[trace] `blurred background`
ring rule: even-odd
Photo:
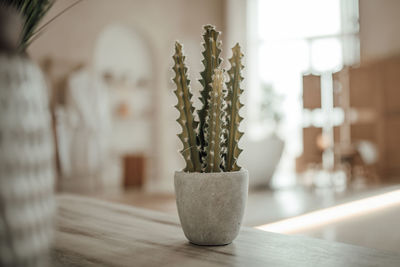
[[[58,193],[76,193],[176,214],[173,181],[174,171],[183,169],[184,163],[179,152],[181,145],[176,135],[181,131],[175,120],[179,114],[173,107],[176,103],[173,84],[172,57],[175,39],[183,43],[195,98],[199,96],[199,73],[203,68],[201,62],[203,24],[213,24],[222,34],[223,58],[231,57],[231,47],[238,41],[245,53],[244,93],[242,100],[246,105],[241,111],[244,118],[242,129],[246,133],[239,144],[244,150],[239,159],[239,164],[250,171],[250,192],[245,224],[269,231],[299,234],[400,252],[400,233],[395,230],[400,221],[400,141],[400,0],[165,0],[84,0],[53,21],[28,49],[29,57],[41,66],[48,84],[54,134],[56,142],[57,174],[56,188]],[[58,0],[44,19],[44,23],[69,6],[72,1]]]

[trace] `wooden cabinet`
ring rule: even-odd
[[[354,143],[363,140],[369,141],[376,145],[378,153],[377,171],[381,181],[386,182],[400,181],[400,58],[393,58],[357,67],[347,68],[343,70],[348,72],[349,103],[351,112],[357,115],[351,120],[350,129],[351,142]],[[350,114],[345,115],[350,117]]]
[[[359,142],[366,141],[372,144],[376,149],[378,160],[372,166],[382,182],[389,182],[400,181],[400,57],[380,61],[357,67],[346,67],[339,72],[333,74],[333,106],[343,109],[344,119],[342,124],[333,128],[335,152],[339,158],[352,150],[356,155]],[[303,78],[303,108],[308,109],[315,109],[321,107],[320,76],[306,75]],[[320,151],[315,149],[315,131],[307,128],[303,130],[304,154],[298,159],[298,163],[320,163]]]
[[[123,158],[123,165],[124,175],[123,179],[124,187],[125,189],[130,188],[142,188],[145,182],[145,157],[142,155],[135,155],[131,154],[133,155],[125,155]]]

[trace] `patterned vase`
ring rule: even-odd
[[[53,194],[54,189],[53,142],[46,84],[39,68],[28,59],[21,56],[12,56],[2,54],[0,58],[0,266],[49,266],[49,255],[53,234],[53,217],[55,209]]]

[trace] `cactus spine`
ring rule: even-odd
[[[239,86],[243,78],[241,74],[243,67],[241,62],[243,55],[238,44],[232,49],[233,55],[230,61],[231,67],[228,72],[229,80],[225,85],[224,72],[220,67],[222,60],[219,56],[221,52],[221,42],[217,41],[219,34],[212,25],[207,25],[203,36],[204,40],[203,63],[205,68],[201,75],[200,83],[203,87],[200,99],[203,105],[198,111],[199,123],[195,119],[194,114],[195,110],[191,101],[192,97],[189,80],[187,76],[187,70],[181,44],[176,42],[175,46],[174,63],[173,69],[175,73],[174,81],[176,85],[175,93],[178,99],[176,107],[181,115],[177,120],[183,131],[178,135],[183,144],[182,154],[186,163],[185,172],[206,172],[237,171],[241,169],[236,162],[238,157],[242,150],[238,147],[238,142],[244,133],[239,131],[239,125],[243,118],[239,116],[239,109],[243,106],[239,99],[243,90]]]
[[[182,132],[178,135],[184,146],[181,152],[185,160],[186,164],[185,171],[192,172],[201,172],[201,165],[199,152],[197,146],[197,138],[195,132],[198,123],[195,120],[193,115],[194,109],[191,99],[193,94],[190,91],[190,81],[187,77],[187,68],[184,62],[185,58],[182,52],[182,45],[176,41],[175,48],[175,53],[173,57],[175,63],[173,69],[175,73],[174,81],[176,85],[175,95],[176,95],[179,101],[175,107],[180,111],[180,115],[177,121],[182,126]]]
[[[224,122],[225,116],[223,104],[224,83],[224,72],[220,69],[215,69],[213,77],[212,86],[212,91],[210,91],[209,101],[209,105],[205,122],[205,129],[204,133],[205,141],[205,172],[220,172],[221,170],[222,157],[221,148],[223,142],[223,138]]]
[[[203,42],[204,50],[202,53],[203,57],[202,62],[204,66],[204,71],[201,72],[201,79],[199,80],[203,88],[201,91],[200,99],[203,106],[198,112],[199,120],[199,137],[200,149],[204,157],[204,152],[206,144],[204,135],[205,125],[205,121],[207,113],[209,106],[209,98],[211,90],[212,78],[214,74],[214,70],[219,67],[222,61],[220,57],[221,49],[221,43],[218,39],[220,32],[216,31],[214,26],[210,25],[204,26],[205,32],[203,35],[204,43]]]
[[[228,131],[226,131],[226,145],[227,151],[225,161],[225,171],[236,171],[241,169],[237,164],[237,160],[239,155],[242,151],[238,146],[238,140],[242,137],[243,133],[239,131],[239,125],[243,118],[239,114],[239,110],[243,105],[240,101],[239,97],[243,91],[240,87],[240,84],[243,79],[241,72],[244,67],[241,62],[243,55],[241,52],[239,44],[237,44],[232,48],[233,56],[229,60],[231,67],[228,71],[229,79],[230,79],[227,83],[228,92],[227,99],[227,127]]]

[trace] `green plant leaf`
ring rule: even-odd
[[[226,111],[227,115],[227,120],[226,143],[227,151],[224,156],[225,160],[224,171],[237,171],[241,169],[237,164],[237,160],[242,150],[238,147],[238,143],[243,134],[243,133],[239,131],[239,125],[243,118],[239,114],[239,110],[243,105],[240,101],[240,96],[244,91],[240,88],[240,84],[243,79],[241,72],[244,67],[241,62],[243,55],[241,52],[239,44],[236,44],[232,49],[233,54],[231,59],[229,59],[230,65],[231,63],[231,68],[228,70],[229,80],[226,85],[228,90],[227,99],[227,107]]]
[[[24,51],[30,43],[33,36],[35,30],[45,15],[52,6],[55,0],[3,0],[2,4],[13,7],[19,12],[20,12],[24,20],[24,23],[21,35],[20,47],[19,50]]]
[[[178,136],[182,142],[183,146],[182,154],[186,163],[185,171],[192,172],[201,172],[200,154],[197,145],[197,136],[195,130],[198,124],[195,120],[193,114],[194,112],[194,108],[191,101],[192,95],[190,88],[190,81],[187,77],[187,68],[185,65],[185,57],[182,51],[182,45],[177,41],[175,45],[174,64],[173,69],[175,73],[174,81],[176,85],[175,95],[177,96],[178,102],[175,107],[179,110],[180,115],[177,121],[182,126],[182,132]]]
[[[38,26],[51,7],[54,5],[55,0],[2,0],[0,4],[13,7],[21,14],[24,20],[24,23],[21,35],[20,42],[19,51],[24,52],[30,44],[40,36],[48,25],[50,23],[83,0],[78,0],[74,2],[68,6],[45,23],[38,29]]]
[[[220,166],[222,162],[221,146],[223,142],[224,116],[224,110],[223,106],[224,102],[224,72],[220,69],[215,69],[211,86],[212,90],[210,91],[209,100],[209,107],[207,113],[205,124],[205,130],[204,135],[206,144],[205,149],[205,172],[220,172],[222,171]]]
[[[214,26],[210,25],[207,25],[203,27],[205,31],[203,35],[204,43],[203,42],[204,50],[202,53],[203,57],[202,62],[204,66],[204,69],[201,73],[201,79],[199,80],[203,88],[200,93],[201,94],[200,99],[202,104],[202,108],[198,111],[199,121],[199,139],[200,149],[204,157],[205,140],[204,136],[205,120],[209,106],[209,97],[211,90],[212,77],[215,69],[219,67],[222,61],[220,57],[221,49],[221,43],[218,39],[220,32],[216,31]]]

